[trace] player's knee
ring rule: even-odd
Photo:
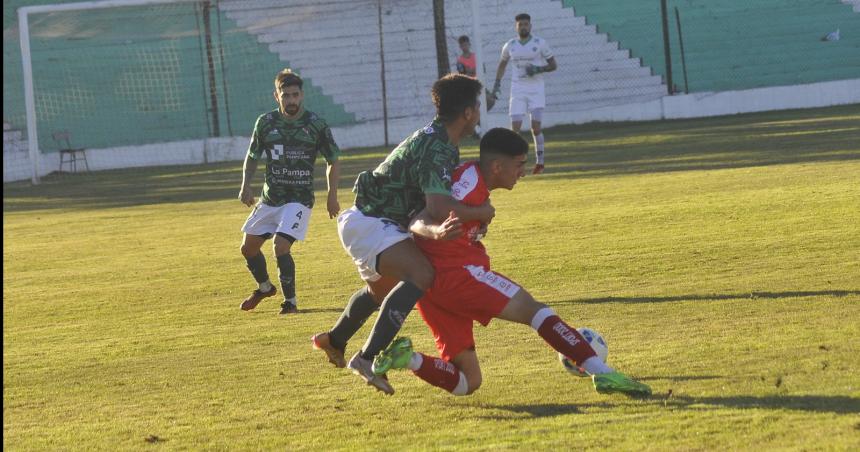
[[[541,134],[542,132],[541,126],[540,128],[539,126],[537,127],[533,126],[531,129],[533,135],[536,136]]]
[[[284,244],[277,244],[277,243],[273,245],[273,250],[276,256],[281,256],[290,253],[291,249],[291,244],[287,243],[286,245]]]
[[[260,251],[258,247],[252,246],[246,243],[242,243],[240,247],[240,251],[242,255],[246,258],[251,258],[257,255]]]
[[[482,376],[479,374],[475,375],[469,375],[466,377],[468,386],[467,392],[466,394],[468,395],[473,393],[479,389],[482,383]]]
[[[291,239],[291,237],[287,236],[283,236],[279,233],[275,238],[273,242],[273,250],[276,256],[280,256],[289,253],[291,249],[292,244],[295,239]]]
[[[406,279],[422,290],[426,290],[432,287],[433,281],[435,277],[435,271],[430,263],[425,261],[415,265],[413,269],[406,275]]]

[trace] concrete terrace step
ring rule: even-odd
[[[220,5],[230,18],[256,35],[258,40],[310,80],[335,102],[342,105],[360,121],[377,119],[381,116],[379,40],[375,1],[324,0],[319,2],[308,0],[223,0]],[[548,102],[563,111],[565,102],[580,105],[614,103],[622,103],[625,96],[655,98],[665,92],[661,77],[652,75],[651,68],[641,66],[641,62],[586,22],[585,18],[574,14],[557,0],[548,0],[536,9],[534,0],[482,0],[482,44],[487,71],[491,73],[497,64],[502,44],[515,37],[513,16],[527,9],[532,15],[536,34],[548,41],[562,69],[546,77]],[[436,74],[432,8],[429,4],[402,2],[383,6],[383,21],[388,109],[391,117],[404,117],[432,112],[432,105],[425,101]],[[448,28],[450,59],[453,65],[457,51],[456,35],[472,33],[471,3],[447,2],[446,7],[446,24]],[[508,90],[510,79],[508,75],[503,82],[503,89]]]

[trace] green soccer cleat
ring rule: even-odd
[[[647,385],[636,381],[617,371],[603,374],[596,374],[592,376],[594,386],[598,393],[606,394],[619,392],[629,396],[638,397],[650,396],[652,393],[651,388]]]
[[[413,350],[411,340],[407,337],[399,337],[386,349],[376,356],[373,362],[372,369],[376,375],[382,375],[386,373],[391,369],[403,369],[407,367],[412,356]]]

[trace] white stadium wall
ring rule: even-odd
[[[701,117],[763,111],[860,103],[860,79],[683,95],[668,96],[662,78],[592,25],[556,0],[481,0],[481,52],[486,72],[484,82],[491,85],[502,44],[514,35],[513,16],[522,10],[532,13],[535,34],[547,39],[559,62],[559,70],[546,76],[547,106],[544,116],[544,126],[607,121],[637,121]],[[220,0],[219,5],[226,15],[322,89],[323,93],[356,118],[355,124],[333,127],[334,138],[342,148],[383,145],[378,47],[370,42],[378,39],[375,7],[370,18],[345,15],[342,24],[333,23],[334,12],[343,9],[354,12],[359,3],[376,4],[365,0],[331,0],[321,3],[310,0]],[[427,1],[391,0],[383,17],[387,78],[390,144],[397,142],[432,118],[429,88],[436,76],[432,11]],[[250,138],[238,136],[87,150],[87,160],[91,170],[243,160]],[[4,182],[30,179],[32,167],[21,132],[4,130]],[[450,62],[455,61],[457,35],[473,35],[470,1],[450,1],[446,3],[446,21]],[[506,109],[509,75],[502,84],[503,100],[481,120],[484,128],[509,125]],[[39,176],[59,170],[58,153],[40,153]],[[314,31],[313,44],[295,39],[295,26]]]

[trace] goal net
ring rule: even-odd
[[[25,131],[36,130],[37,160],[52,161],[59,145],[51,139],[54,131],[69,130],[75,147],[109,151],[89,155],[92,167],[101,168],[171,163],[194,163],[194,157],[177,160],[177,143],[195,143],[234,137],[223,158],[240,159],[257,115],[276,108],[272,95],[272,78],[282,68],[291,67],[305,78],[305,107],[328,120],[341,147],[370,146],[396,143],[431,119],[434,111],[428,90],[437,76],[433,3],[404,0],[216,0],[207,1],[109,0],[25,8],[28,55],[19,55],[32,70],[22,76],[32,87],[32,113],[28,119],[21,96],[4,104],[4,121]],[[457,37],[467,34],[483,68],[477,76],[491,88],[503,43],[515,37],[514,16],[522,11],[532,14],[533,34],[548,40],[560,69],[545,76],[547,100],[544,118],[547,125],[571,123],[600,108],[656,99],[666,92],[659,77],[558,0],[475,0],[468,2],[445,2],[445,43],[452,72],[459,52]],[[502,98],[483,120],[484,127],[508,124],[507,107],[511,68],[502,81]]]

